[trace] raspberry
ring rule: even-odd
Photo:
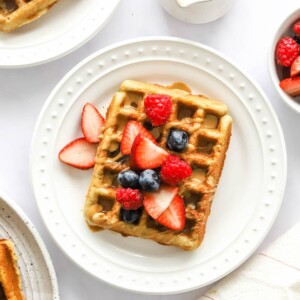
[[[300,20],[299,20],[295,22],[293,26],[293,30],[296,35],[300,36]]]
[[[180,182],[180,181],[189,177],[192,173],[192,169],[188,163],[180,159],[179,157],[170,155],[166,161],[163,164],[161,168],[161,179],[166,183],[170,185],[175,185]]]
[[[300,51],[300,47],[294,39],[290,37],[284,37],[277,43],[275,52],[276,60],[279,65],[288,67],[292,65],[293,61],[299,56]]]
[[[118,188],[116,191],[116,198],[117,200],[125,210],[135,210],[139,208],[143,205],[143,196],[140,192],[140,191],[136,189],[126,188]]]
[[[144,103],[145,111],[151,122],[153,126],[158,126],[163,124],[166,122],[170,115],[172,107],[172,100],[170,96],[166,95],[149,95],[144,99]]]

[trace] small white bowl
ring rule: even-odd
[[[271,44],[271,47],[269,55],[269,69],[272,80],[277,91],[286,104],[292,108],[295,111],[300,114],[300,96],[296,97],[291,97],[281,89],[279,85],[280,81],[285,78],[282,75],[282,69],[284,68],[276,64],[275,57],[275,51],[276,45],[280,38],[287,36],[293,36],[292,27],[295,21],[300,20],[300,9],[298,9],[285,18],[277,30]]]

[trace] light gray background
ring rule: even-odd
[[[292,10],[300,7],[299,0],[238,0],[230,12],[224,17],[216,22],[204,25],[191,25],[180,22],[168,15],[161,7],[158,0],[121,0],[120,5],[105,28],[91,41],[73,53],[61,59],[41,66],[18,70],[0,70],[0,189],[10,196],[18,203],[29,216],[39,231],[47,246],[53,261],[57,274],[61,297],[64,300],[91,299],[186,299],[196,299],[200,296],[204,289],[171,296],[146,296],[125,292],[107,285],[95,279],[74,265],[60,250],[49,235],[41,219],[32,192],[29,173],[29,153],[32,134],[37,117],[50,92],[63,76],[74,66],[84,58],[97,50],[117,42],[136,37],[162,35],[180,37],[203,43],[220,51],[237,63],[243,70],[256,80],[266,93],[277,113],[282,126],[286,141],[288,161],[288,174],[286,190],[282,208],[273,228],[261,247],[264,247],[298,221],[300,221],[300,201],[299,196],[300,174],[300,117],[283,103],[277,94],[271,82],[268,71],[267,59],[270,41],[280,21]]]

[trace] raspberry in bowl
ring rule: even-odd
[[[300,113],[300,9],[298,9],[286,17],[277,30],[271,45],[271,49],[269,57],[269,69],[272,80],[277,91],[286,104],[291,107],[295,111]]]

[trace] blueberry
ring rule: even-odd
[[[118,174],[118,182],[122,187],[127,188],[137,189],[139,186],[139,178],[138,174],[131,170],[124,170]]]
[[[300,38],[296,35],[294,35],[293,38],[299,45],[300,43]]]
[[[156,191],[159,189],[160,185],[160,179],[159,175],[156,171],[149,169],[147,169],[140,174],[139,183],[142,189],[146,191]]]
[[[125,222],[125,223],[132,224],[138,224],[140,218],[142,213],[143,208],[140,208],[136,210],[126,210],[122,208],[121,207],[120,214],[121,220]]]
[[[181,130],[174,129],[170,131],[167,141],[168,148],[171,150],[178,152],[182,152],[186,147],[188,143],[188,134],[185,132]]]

